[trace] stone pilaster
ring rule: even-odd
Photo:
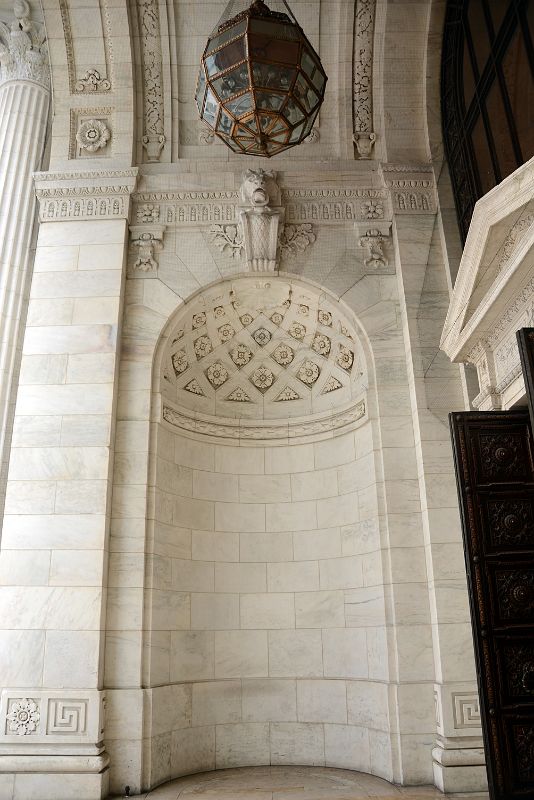
[[[449,306],[449,296],[444,256],[440,240],[434,193],[433,173],[393,167],[383,167],[385,183],[391,189],[394,212],[394,245],[398,256],[401,304],[408,372],[408,383],[413,419],[430,610],[435,677],[436,718],[434,723],[433,774],[435,784],[444,791],[478,791],[486,786],[474,658],[462,542],[448,421],[448,412],[464,409],[460,370],[439,351],[440,332]]]
[[[74,797],[97,800],[107,795],[109,758],[103,744],[104,727],[103,656],[106,605],[110,490],[113,455],[113,418],[116,399],[117,345],[119,337],[130,196],[136,182],[136,170],[36,175],[41,219],[23,348],[7,486],[1,554],[2,575],[0,657],[0,771],[14,775],[14,800],[30,797],[38,784],[40,797],[69,800]]]
[[[0,25],[0,513],[3,506],[12,421],[20,361],[21,336],[26,310],[33,258],[31,246],[35,217],[35,201],[33,193],[32,172],[40,167],[43,154],[50,96],[50,81],[44,29],[43,25],[29,20],[29,5],[23,0],[18,0],[14,9],[14,17],[10,27]]]

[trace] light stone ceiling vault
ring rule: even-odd
[[[366,372],[362,347],[354,328],[332,299],[311,289],[274,278],[270,281],[236,280],[194,299],[180,315],[169,336],[164,359],[162,389],[163,397],[174,405],[219,418],[271,419],[315,415],[350,404],[360,398],[366,386]]]

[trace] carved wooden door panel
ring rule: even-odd
[[[534,798],[534,471],[532,431],[527,410],[503,412],[463,412],[450,415],[469,589],[471,612],[491,800],[510,800]]]
[[[530,415],[532,429],[534,430],[534,328],[523,328],[516,333],[517,340],[524,379],[526,393]]]

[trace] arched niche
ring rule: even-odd
[[[369,360],[363,335],[349,312],[335,298],[301,281],[275,277],[243,277],[217,284],[196,295],[173,315],[160,340],[155,360],[149,501],[148,570],[145,609],[145,683],[150,689],[150,704],[146,720],[145,783],[152,786],[179,775],[229,767],[276,764],[337,766],[392,777],[388,704],[388,665],[379,654],[385,646],[385,609],[381,563],[377,482],[372,432],[367,407]]]

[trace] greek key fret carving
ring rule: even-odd
[[[48,700],[47,734],[72,735],[86,734],[86,724],[88,700],[84,699],[73,699],[65,700],[53,698]]]
[[[460,730],[470,728],[479,728],[481,724],[480,706],[478,695],[458,692],[452,692],[454,728]]]

